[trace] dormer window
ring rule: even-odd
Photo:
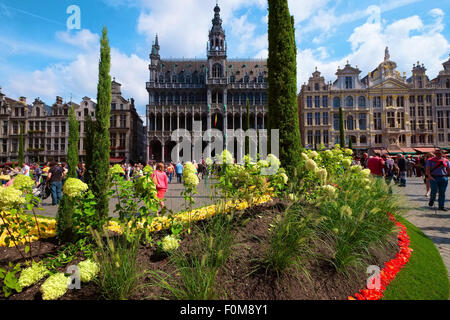
[[[217,63],[213,65],[213,76],[214,78],[218,78],[222,77],[222,66],[218,63]]]
[[[353,87],[353,81],[352,77],[345,77],[345,88],[348,89],[352,89]]]

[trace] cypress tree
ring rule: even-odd
[[[342,107],[339,107],[339,121],[340,139],[340,144],[342,148],[345,148],[346,142],[345,140],[344,127],[343,112]]]
[[[77,166],[79,162],[78,148],[79,140],[79,124],[76,118],[73,104],[69,111],[69,128],[68,149],[68,153],[67,158],[69,169],[67,176],[69,178],[77,178]]]
[[[95,146],[90,144],[90,150],[86,151],[92,153],[92,157],[90,165],[90,179],[89,177],[90,188],[95,196],[97,204],[96,206],[99,222],[108,217],[109,211],[109,198],[108,193],[110,188],[108,174],[109,170],[110,148],[110,137],[109,132],[111,104],[112,99],[111,92],[110,61],[110,50],[109,41],[107,37],[107,30],[104,26],[102,33],[100,52],[99,73],[97,91],[97,103],[95,113],[95,120],[91,134],[93,133],[93,137],[87,138],[94,142],[95,140]]]
[[[348,148],[351,149],[352,149],[352,140],[350,135],[349,140]]]
[[[296,50],[294,20],[290,15],[287,0],[269,0],[269,15],[268,32],[269,48],[268,69],[269,73],[268,80],[268,106],[269,112],[268,121],[269,137],[271,129],[279,129],[279,135],[280,159],[283,166],[289,175],[293,177],[294,171],[299,168],[301,148],[297,95],[297,79]]]
[[[57,237],[64,242],[69,242],[74,240],[73,224],[72,223],[73,206],[72,202],[64,193],[58,208],[57,219]],[[72,106],[69,111],[69,130],[68,151],[67,158],[69,169],[67,176],[69,178],[77,178],[77,173],[76,169],[78,164],[78,153],[79,131],[79,125],[76,119],[75,114],[74,106]]]
[[[20,131],[19,142],[18,159],[18,166],[21,167],[22,167],[24,160],[24,149],[23,132],[23,125],[24,124],[20,123]]]

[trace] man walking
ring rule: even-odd
[[[52,200],[52,204],[53,206],[59,204],[60,200],[62,196],[62,186],[63,174],[63,170],[57,163],[53,162],[50,169],[48,173],[47,181],[47,185],[49,186],[51,192]]]
[[[403,155],[402,154],[398,154],[397,157],[397,163],[399,170],[399,177],[398,175],[399,183],[399,187],[406,187],[407,171],[407,162]]]
[[[180,162],[178,162],[175,168],[175,171],[177,175],[177,182],[180,183],[181,183],[182,180],[183,166]]]
[[[438,202],[440,211],[448,211],[445,207],[445,194],[448,184],[448,176],[450,173],[450,162],[446,159],[442,157],[442,151],[438,149],[435,153],[435,157],[430,159],[426,161],[425,167],[425,171],[426,175],[429,179],[430,183],[431,191],[429,203],[429,207],[433,207],[437,192],[439,192],[439,197]]]

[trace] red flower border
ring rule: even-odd
[[[394,222],[397,227],[399,227],[400,231],[398,235],[398,243],[400,250],[396,255],[396,257],[388,262],[385,263],[385,267],[380,273],[380,284],[381,284],[379,289],[372,289],[368,288],[360,290],[359,293],[355,293],[354,297],[349,295],[348,300],[378,300],[383,297],[383,292],[386,288],[396,276],[399,271],[405,266],[409,259],[413,250],[409,247],[410,243],[410,240],[406,230],[407,230],[405,226],[396,220],[392,214],[389,214],[389,218]]]

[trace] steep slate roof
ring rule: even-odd
[[[250,77],[251,82],[255,76],[256,78],[261,71],[266,78],[268,70],[266,60],[254,59],[242,60],[226,60],[226,67],[229,76],[234,75],[237,83],[246,76],[247,73]],[[160,65],[159,70],[164,75],[169,71],[173,75],[174,71],[177,75],[184,70],[185,75],[189,73],[192,74],[197,71],[200,74],[205,73],[208,66],[208,60],[168,60],[162,59]]]

